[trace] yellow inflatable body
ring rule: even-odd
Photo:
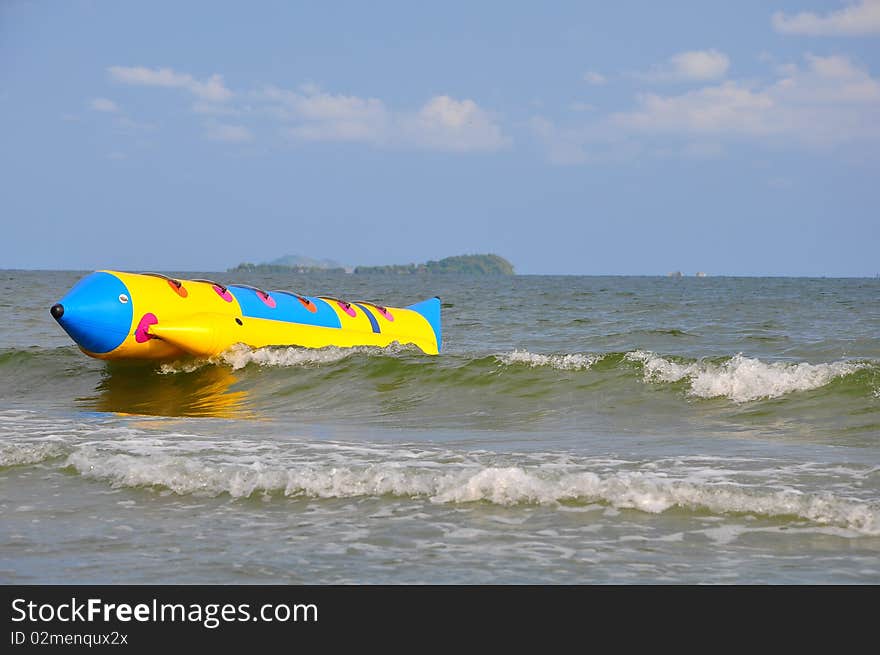
[[[83,278],[50,310],[52,315],[87,355],[106,360],[140,359],[157,360],[178,358],[182,356],[213,357],[240,342],[254,348],[275,345],[295,345],[309,348],[367,346],[383,347],[395,343],[415,345],[427,354],[439,354],[441,344],[440,299],[435,297],[405,308],[392,308],[365,301],[348,302],[337,298],[304,296],[290,291],[266,291],[246,285],[224,285],[208,280],[179,280],[158,274],[141,274],[99,270]]]

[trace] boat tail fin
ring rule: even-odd
[[[434,297],[409,306],[406,309],[412,310],[418,313],[427,320],[433,330],[436,340],[438,353],[441,349],[442,334],[441,321],[441,301],[439,297]]]

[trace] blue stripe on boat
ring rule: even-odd
[[[352,303],[356,306],[362,310],[370,321],[372,327],[372,331],[377,334],[381,332],[380,327],[374,315],[363,305],[359,303]]]
[[[327,302],[318,298],[307,297],[316,307],[317,311],[312,313],[292,294],[280,292],[269,292],[270,297],[276,301],[276,307],[272,308],[265,304],[255,290],[230,284],[228,288],[239,303],[244,317],[266,319],[286,322],[326,327],[341,328],[341,323],[337,314]]]

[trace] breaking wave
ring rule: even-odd
[[[242,369],[252,364],[262,367],[298,367],[317,366],[335,363],[359,355],[384,355],[393,356],[402,352],[414,352],[410,347],[394,345],[383,348],[373,347],[354,347],[350,348],[330,347],[315,349],[292,346],[288,347],[274,347],[252,348],[242,344],[237,344],[214,359],[206,360],[186,360],[162,364],[159,373],[167,374],[192,372],[207,365],[226,365],[235,370]]]
[[[514,350],[513,352],[496,356],[498,361],[507,365],[521,364],[533,367],[547,367],[559,370],[587,370],[604,357],[600,354],[584,354],[580,353],[566,354],[554,354],[548,355],[531,353],[527,351]]]
[[[66,453],[64,447],[56,443],[12,443],[0,443],[0,467],[31,465],[62,456]]]
[[[550,466],[540,467],[500,466],[399,462],[353,463],[329,465],[314,461],[289,466],[216,462],[173,455],[138,455],[102,452],[86,446],[68,455],[66,466],[89,478],[105,481],[117,487],[163,488],[180,495],[249,497],[258,494],[321,498],[325,499],[394,496],[440,504],[485,502],[499,505],[603,503],[615,508],[658,514],[674,508],[723,514],[748,514],[769,517],[786,517],[845,528],[867,535],[880,535],[880,506],[875,502],[842,497],[827,492],[805,493],[792,489],[777,489],[697,476],[682,479],[647,471],[589,471],[582,468]]]
[[[739,354],[721,363],[700,361],[679,363],[651,352],[635,351],[626,354],[628,360],[642,363],[645,382],[678,382],[684,380],[689,382],[691,395],[703,398],[725,397],[739,403],[768,398],[775,398],[794,392],[813,390],[824,386],[836,379],[856,372],[866,367],[866,363],[844,361],[816,364],[775,362],[769,363]]]
[[[350,375],[372,379],[383,376],[405,376],[415,385],[440,392],[449,385],[459,389],[473,385],[481,388],[493,383],[493,375],[501,369],[505,370],[503,385],[519,384],[523,386],[556,384],[566,379],[553,374],[558,371],[597,376],[591,383],[614,385],[620,377],[631,377],[635,364],[643,383],[686,384],[688,395],[701,399],[726,398],[736,403],[744,403],[818,389],[838,380],[864,372],[852,388],[861,388],[865,397],[875,399],[880,393],[880,366],[876,361],[848,360],[820,363],[767,361],[739,354],[729,357],[699,359],[668,356],[649,351],[607,352],[540,353],[518,350],[491,355],[446,354],[438,359],[423,355],[411,348],[403,346],[311,349],[296,347],[270,347],[254,349],[238,345],[211,361],[184,361],[160,365],[161,374],[190,373],[208,366],[218,366],[237,371],[251,367],[278,369],[297,368],[330,373],[343,366]],[[621,393],[631,393],[631,387],[618,387]]]

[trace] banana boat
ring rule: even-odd
[[[251,347],[295,345],[308,348],[370,346],[384,347],[394,343],[414,345],[427,354],[438,354],[441,348],[440,299],[436,297],[402,308],[389,307],[366,301],[349,301],[327,296],[307,296],[291,291],[267,291],[248,285],[226,285],[206,279],[181,280],[156,273],[132,273],[104,270],[84,276],[49,312],[86,355],[105,360],[162,360],[191,356],[207,358],[218,355],[239,342]]]

